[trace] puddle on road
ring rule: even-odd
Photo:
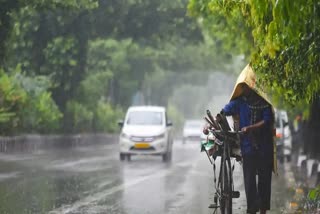
[[[103,171],[112,168],[112,166],[106,164],[112,159],[104,157],[99,157],[97,158],[90,158],[73,161],[67,161],[69,162],[63,161],[56,161],[52,162],[52,164],[45,168],[48,170],[52,170],[74,172],[86,172]]]
[[[51,210],[64,205],[65,204],[71,204],[92,193],[91,191],[96,189],[95,187],[95,183],[90,177],[101,176],[94,173],[86,174],[88,175],[73,173],[75,174],[69,173],[68,175],[60,173],[53,173],[41,174],[36,171],[33,173],[29,172],[29,174],[24,173],[22,177],[17,173],[9,173],[5,176],[0,174],[0,213],[8,213],[12,214],[19,213],[46,213]],[[7,179],[1,181],[2,177]]]
[[[186,152],[179,156],[175,156],[171,165],[164,164],[159,157],[134,157],[131,162],[119,162],[118,157],[113,154],[102,156],[103,151],[97,151],[99,156],[82,156],[83,152],[70,155],[68,151],[61,154],[52,154],[53,158],[33,159],[28,161],[6,162],[0,162],[0,213],[47,213],[52,210],[62,213],[70,208],[69,214],[88,213],[133,214],[151,213],[150,207],[159,213],[206,213],[210,211],[207,207],[209,203],[207,195],[202,193],[209,190],[206,184],[213,179],[204,173],[198,173],[204,170],[210,170],[207,174],[212,175],[210,167],[205,158],[203,168],[195,167],[190,169],[195,160],[189,160]],[[285,179],[280,176],[277,179],[274,175],[272,193],[272,210],[268,214],[279,214],[289,202]],[[245,213],[245,201],[236,199],[235,213]],[[149,207],[144,207],[147,199],[151,203]],[[186,170],[190,170],[190,175],[186,176]],[[179,159],[184,159],[180,163],[174,162]],[[175,170],[175,172],[167,172],[166,169]],[[192,205],[188,204],[191,200]],[[240,210],[239,205],[243,206]]]
[[[77,153],[73,151],[62,151],[59,154],[54,152],[39,156],[17,155],[5,155],[0,158],[0,213],[18,214],[23,213],[42,214],[63,206],[67,204],[72,204],[101,190],[101,188],[106,188],[113,183],[107,181],[111,175],[115,175],[119,173],[118,164],[114,164],[115,161],[112,155],[99,156],[104,152],[98,151],[99,155],[94,157],[86,156],[81,152]],[[110,164],[113,164],[116,169],[110,169]]]
[[[13,172],[9,173],[0,173],[0,182],[6,180],[6,179],[10,179],[18,177],[21,172]]]

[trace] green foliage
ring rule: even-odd
[[[49,63],[49,67],[50,71],[48,71],[48,73],[52,73],[52,71],[61,72],[59,69],[62,66],[70,66],[70,68],[69,69],[77,65],[77,61],[72,58],[77,54],[77,48],[75,47],[79,44],[77,44],[74,37],[57,37],[52,40],[52,42],[48,43],[47,47],[44,51],[45,56]],[[55,67],[50,67],[52,66],[57,66]],[[56,74],[54,75],[58,75],[60,74]]]
[[[20,94],[22,93],[24,97],[23,101],[23,105],[18,109],[14,109],[16,119],[11,118],[12,121],[18,120],[20,122],[16,124],[15,130],[24,130],[44,132],[49,132],[57,129],[59,124],[59,120],[62,116],[54,102],[51,97],[51,94],[46,90],[50,84],[50,82],[47,78],[38,76],[34,78],[26,77],[19,72],[19,66],[14,75],[10,76],[6,75],[11,82],[15,84],[13,87],[16,89],[20,89]]]
[[[5,111],[4,109],[0,109],[0,122],[1,124],[9,122],[11,118],[15,116],[15,113],[5,112]]]
[[[29,77],[22,74],[19,72],[15,74],[16,81],[18,81],[20,86],[24,89],[27,94],[26,105],[21,111],[22,125],[22,129],[26,131],[46,133],[56,131],[58,130],[60,123],[60,119],[62,118],[62,114],[59,110],[56,104],[52,98],[51,94],[48,90],[52,84],[50,79],[45,76],[41,76]]]
[[[184,116],[179,110],[176,106],[170,103],[169,102],[167,109],[169,121],[170,119],[173,122],[174,130],[178,133],[182,131],[182,129],[184,122]]]
[[[0,118],[1,134],[6,133],[12,133],[13,130],[20,131],[24,130],[28,131],[49,132],[58,129],[59,124],[59,120],[62,116],[51,97],[51,94],[47,90],[49,80],[43,77],[36,77],[34,78],[26,77],[20,73],[18,66],[13,75],[8,75],[2,71],[0,79],[0,101],[1,99]]]
[[[74,10],[81,9],[92,9],[98,7],[98,0],[53,0],[32,0],[27,2],[29,5],[33,5],[38,9],[49,9],[62,8]]]
[[[10,38],[11,31],[13,25],[18,24],[12,20],[16,13],[23,11],[26,13],[31,14],[28,12],[35,11],[39,12],[43,10],[46,11],[61,9],[68,10],[73,12],[77,12],[86,10],[90,10],[98,7],[98,0],[66,0],[62,1],[52,0],[33,0],[29,1],[19,0],[14,1],[10,0],[2,0],[1,2],[0,15],[0,27],[1,25],[0,32],[0,67],[4,66],[5,59],[7,55],[7,48],[6,44]],[[34,32],[39,28],[38,22],[36,25],[30,25]],[[25,24],[23,24],[23,28],[29,25],[28,20],[23,20]],[[28,41],[22,41],[27,45],[31,45],[30,40],[26,40]]]
[[[225,63],[231,61],[230,55],[226,54],[218,54],[218,49],[209,42],[197,44],[191,44],[184,41],[179,41],[167,42],[163,41],[160,48],[155,52],[156,60],[158,67],[165,70],[176,72],[189,72],[204,71],[218,69],[222,69],[225,67]]]
[[[318,133],[320,123],[319,117],[320,73],[320,2],[313,0],[297,0],[293,1],[283,0],[262,1],[254,0],[240,1],[230,0],[216,1],[204,0],[202,1],[190,0],[189,7],[190,14],[198,17],[215,37],[222,39],[228,38],[237,43],[247,42],[249,54],[245,53],[250,58],[250,62],[254,69],[258,73],[260,81],[259,84],[270,92],[278,105],[277,107],[291,109],[295,107],[291,114],[295,112],[303,112],[304,116],[309,115],[307,128],[304,134],[305,143],[304,148],[304,152],[311,157],[319,157],[320,148],[317,139],[319,138]],[[238,35],[251,35],[246,38],[253,38],[246,42],[243,37]],[[233,48],[237,51],[243,52],[239,46],[235,45]],[[224,28],[222,23],[226,24],[226,28]],[[209,29],[215,29],[213,32]],[[228,50],[227,47],[222,50]],[[223,32],[221,36],[219,32]]]
[[[131,39],[121,40],[119,41],[112,39],[101,40],[103,39],[97,39],[89,43],[88,64],[86,73],[88,78],[90,76],[96,76],[95,79],[99,78],[101,88],[99,89],[101,94],[96,101],[98,101],[102,95],[103,97],[110,99],[111,103],[126,106],[130,105],[131,97],[138,89],[144,78],[145,73],[153,71],[154,58],[155,52],[150,48],[144,48],[135,43]],[[92,77],[89,78],[93,81]],[[89,79],[85,80],[89,82]]]
[[[80,103],[75,101],[68,101],[66,107],[66,119],[68,120],[69,128],[71,132],[88,132],[91,130],[93,122],[94,115],[95,114],[86,107]]]
[[[19,128],[21,123],[21,119],[18,114],[24,107],[26,103],[27,97],[26,93],[19,85],[15,80],[13,76],[8,75],[2,70],[0,70],[0,134],[6,133],[10,133],[14,128]]]
[[[63,1],[49,0],[13,1],[3,0],[0,10],[0,67],[4,67],[9,74],[17,83],[14,88],[19,88],[26,93],[25,101],[20,109],[14,109],[10,111],[1,107],[0,121],[9,121],[9,118],[16,118],[17,125],[8,129],[14,129],[18,132],[43,132],[70,131],[74,132],[105,131],[115,131],[115,117],[122,113],[117,109],[124,109],[131,105],[133,97],[139,91],[149,104],[167,105],[173,88],[179,84],[183,84],[187,79],[198,79],[196,72],[210,69],[223,68],[224,61],[230,60],[230,55],[217,53],[220,49],[211,39],[205,38],[197,22],[186,15],[187,0],[170,1],[136,0],[88,0],[69,0]],[[20,75],[15,74],[16,65],[20,66]],[[185,76],[180,77],[175,73],[189,73]]]
[[[53,86],[52,90],[53,96],[57,104],[64,113],[66,105],[68,100],[72,99],[75,95],[81,81],[84,77],[85,74],[83,65],[84,63],[82,58],[86,53],[81,53],[81,49],[82,45],[79,40],[74,36],[69,36],[67,37],[57,37],[48,43],[46,48],[43,51],[46,62],[45,66],[42,66],[41,73],[50,76],[53,81]]]
[[[227,37],[237,43],[242,43],[242,37],[237,35],[251,35],[252,41],[247,42],[247,46],[251,48],[251,62],[256,70],[260,73],[263,78],[264,83],[277,93],[281,93],[284,99],[289,102],[295,103],[299,100],[306,102],[310,102],[315,94],[320,92],[320,73],[318,63],[320,59],[319,51],[320,37],[320,3],[312,0],[298,0],[293,2],[287,1],[258,1],[254,0],[244,1],[199,1],[191,0],[189,4],[189,10],[191,14],[204,20],[208,28],[217,28]],[[213,34],[219,38],[224,39],[217,33]],[[222,28],[221,23],[226,24],[226,28]]]
[[[237,54],[244,54],[248,57],[253,48],[253,39],[251,33],[251,27],[245,23],[246,16],[242,14],[247,12],[245,7],[243,12],[237,8],[242,4],[242,1],[216,1],[206,0],[200,1],[194,0],[190,0],[188,6],[188,14],[193,17],[197,17],[198,21],[202,26],[204,31],[211,37],[213,41],[215,46],[221,54],[227,52]]]
[[[320,202],[320,185],[319,185],[315,188],[310,190],[308,194],[308,198],[311,200]]]
[[[23,124],[23,130],[31,132],[50,133],[59,130],[60,122],[62,115],[54,101],[52,100],[51,93],[44,90],[43,92],[34,97],[30,96],[28,99],[28,103],[22,112]]]
[[[260,39],[261,47],[262,52],[256,54],[253,58],[254,62],[257,66],[259,71],[264,74],[268,84],[273,88],[275,83],[280,88],[280,92],[286,100],[292,103],[302,100],[306,102],[312,101],[314,95],[320,92],[320,72],[318,64],[320,60],[319,49],[320,35],[319,37],[320,27],[320,2],[310,1],[296,1],[292,4],[286,1],[279,1],[276,3],[269,3],[268,7],[273,14],[268,23],[262,21],[256,24],[256,28],[266,25],[268,30],[266,30],[263,36],[259,35]],[[269,11],[260,11],[261,17]]]
[[[95,112],[95,117],[93,127],[94,125],[94,131],[99,132],[104,132],[113,133],[120,129],[119,128],[117,122],[119,118],[123,118],[124,112],[120,109],[122,108],[117,107],[113,108],[109,103],[106,103],[101,100],[96,107]]]
[[[94,131],[95,132],[107,132],[109,133],[116,132],[118,128],[117,120],[123,116],[123,111],[118,107],[114,108],[108,103],[102,100],[101,100],[96,103],[95,107],[94,105],[89,107],[76,101],[69,101],[67,104],[66,117],[68,120],[68,131],[75,133],[85,133]]]
[[[300,211],[300,213],[317,213],[318,210],[319,212],[320,204],[320,186],[318,185],[317,187],[310,189],[307,195],[299,199],[299,206],[298,211]]]
[[[131,38],[136,42],[156,47],[164,41],[168,41],[174,38],[181,39],[185,39],[192,43],[200,41],[202,40],[202,33],[195,21],[185,16],[186,12],[187,0],[165,1],[143,0],[125,0],[121,1],[115,0],[101,0],[98,8],[92,12],[94,20],[94,33],[98,34],[98,36],[106,37]]]
[[[44,55],[47,61],[47,66],[43,69],[42,73],[46,74],[51,76],[55,83],[55,87],[64,87],[65,91],[71,88],[71,83],[70,79],[75,75],[76,75],[77,71],[75,67],[77,64],[76,55],[78,50],[76,45],[78,45],[74,37],[56,37],[50,42],[44,50]]]
[[[54,102],[51,97],[51,93],[47,92],[43,92],[38,98],[36,103],[35,104],[35,108],[39,111],[37,123],[38,127],[37,129],[41,131],[46,131],[57,130],[59,125],[59,121],[62,116],[62,115]]]
[[[112,75],[111,72],[105,71],[107,72],[94,73],[87,76],[80,84],[80,86],[78,94],[79,94],[78,99],[82,101],[84,103],[91,108],[95,107],[100,99],[105,99],[108,91],[109,81],[110,80]]]

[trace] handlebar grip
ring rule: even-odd
[[[206,110],[207,115],[213,125],[213,127],[217,128],[217,126],[213,117],[210,111],[211,110]]]
[[[211,114],[210,110],[207,109],[206,112],[209,118],[211,119],[212,118],[212,114]]]

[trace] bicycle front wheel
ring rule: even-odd
[[[232,214],[232,179],[231,164],[230,159],[224,159],[226,160],[222,160],[221,166],[220,181],[221,193],[220,202],[220,206],[221,214]]]

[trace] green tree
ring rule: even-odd
[[[47,89],[51,82],[47,78],[39,76],[33,78],[22,75],[19,67],[18,66],[13,74],[9,75],[1,71],[0,80],[0,130],[0,134],[14,134],[23,131],[48,132],[53,131],[58,129],[60,120],[62,116]]]
[[[102,100],[101,99],[95,109],[95,111],[93,129],[96,132],[104,132],[113,133],[118,131],[119,129],[117,122],[121,117],[122,119],[124,114],[121,109],[122,108],[117,107],[113,107],[110,103],[107,103]]]
[[[236,36],[241,32],[248,33],[253,40],[246,43],[251,49],[251,56],[250,60],[257,71],[261,73],[265,83],[271,87],[279,89],[284,96],[286,100],[293,102],[300,100],[311,101],[314,95],[318,94],[320,89],[320,75],[318,63],[320,59],[318,49],[319,51],[320,9],[320,3],[312,0],[304,1],[300,0],[292,2],[286,1],[258,1],[254,0],[246,1],[201,1],[191,0],[189,4],[190,13],[206,20],[206,21],[218,19],[221,15],[224,20],[231,20],[227,27],[233,29],[226,31],[222,30],[229,40],[239,41]],[[216,22],[212,22],[212,28],[217,27]],[[220,11],[217,18],[215,12]],[[239,20],[239,24],[235,24],[235,20]],[[304,85],[305,81],[310,84]]]
[[[4,67],[5,72],[10,73],[20,64],[22,77],[26,79],[22,83],[30,82],[39,84],[39,77],[49,80],[48,87],[43,87],[36,97],[28,88],[21,87],[27,92],[28,96],[25,111],[30,113],[23,115],[24,131],[31,130],[45,132],[46,127],[53,132],[57,124],[62,120],[61,131],[72,131],[113,130],[111,123],[107,124],[102,112],[108,115],[119,115],[118,109],[125,109],[131,104],[133,95],[143,92],[150,97],[150,104],[167,105],[172,88],[185,81],[186,77],[177,77],[177,73],[195,73],[200,70],[204,72],[208,68],[222,68],[223,62],[230,55],[224,54],[216,54],[217,46],[213,46],[211,41],[202,32],[197,22],[186,15],[187,0],[170,1],[140,0],[100,0],[80,1],[68,0],[64,1],[42,0],[23,1],[19,0],[3,0],[1,5],[0,26],[0,67]],[[13,114],[22,113],[18,110],[2,115],[3,121]],[[157,74],[162,77],[157,80]],[[37,105],[37,109],[30,108]],[[194,79],[199,78],[194,74]],[[49,121],[44,121],[45,116]],[[49,108],[47,112],[43,109]]]
[[[0,17],[0,67],[3,67],[5,63],[5,58],[7,54],[7,45],[8,47],[7,41],[9,40],[13,24],[14,23],[12,19],[14,13],[19,13],[20,10],[35,10],[39,11],[44,10],[51,10],[57,8],[61,8],[75,10],[92,9],[98,6],[97,0],[88,0],[90,1],[84,0],[79,1],[69,0],[64,1],[42,0],[34,0],[30,1],[18,0],[1,0]]]
[[[59,110],[56,104],[52,98],[51,94],[48,89],[52,83],[47,77],[43,76],[38,76],[30,77],[23,75],[20,72],[15,74],[15,79],[27,94],[27,96],[24,108],[19,112],[18,112],[21,118],[22,123],[20,129],[25,132],[51,133],[59,130],[61,119],[63,115]]]
[[[83,133],[84,132],[90,132],[92,128],[94,113],[91,111],[85,106],[77,101],[70,100],[67,102],[66,109],[66,113],[65,118],[64,118],[66,122],[65,127],[67,129],[66,131],[73,133],[79,132]]]
[[[105,86],[100,91],[100,95],[109,100],[112,104],[126,106],[130,105],[132,95],[138,90],[143,81],[145,74],[154,70],[155,57],[156,53],[152,48],[146,47],[147,48],[141,47],[130,39],[123,40],[107,39],[106,40],[98,39],[90,42],[90,46],[88,56],[87,77],[92,78],[91,76],[96,75],[100,76],[101,86]]]
[[[17,128],[18,129],[21,125],[21,118],[19,117],[19,113],[25,106],[27,97],[27,93],[20,86],[17,81],[15,81],[14,77],[8,75],[2,70],[0,70],[0,134],[5,134],[3,133],[11,134],[13,129]]]
[[[250,51],[249,58],[256,71],[260,74],[262,81],[273,93],[280,94],[284,101],[293,104],[301,102],[307,106],[311,105],[309,130],[312,137],[305,140],[311,145],[308,150],[312,156],[317,156],[320,152],[320,146],[314,141],[320,136],[315,136],[320,127],[320,115],[318,114],[320,89],[320,66],[319,68],[320,56],[319,48],[320,40],[320,3],[314,0],[280,1],[259,1],[255,0],[243,1],[235,1],[231,0],[221,1],[212,1],[208,0],[202,1],[190,0],[189,5],[190,14],[196,16],[200,19],[203,19],[207,28],[216,29],[220,26],[219,31],[225,35],[226,43],[231,40],[241,44],[244,40]],[[219,24],[221,20],[228,24],[226,32]],[[248,35],[245,39],[241,36],[237,40],[237,35]],[[222,38],[218,32],[215,36]],[[235,50],[239,51],[236,45]]]
[[[51,77],[53,81],[54,85],[52,90],[54,99],[63,112],[67,101],[74,97],[76,91],[79,85],[80,80],[82,80],[84,75],[82,69],[79,69],[78,60],[77,56],[79,52],[78,46],[79,42],[73,37],[57,37],[52,40],[53,41],[48,43],[47,47],[43,50],[45,57],[47,63],[43,67],[41,73]]]

